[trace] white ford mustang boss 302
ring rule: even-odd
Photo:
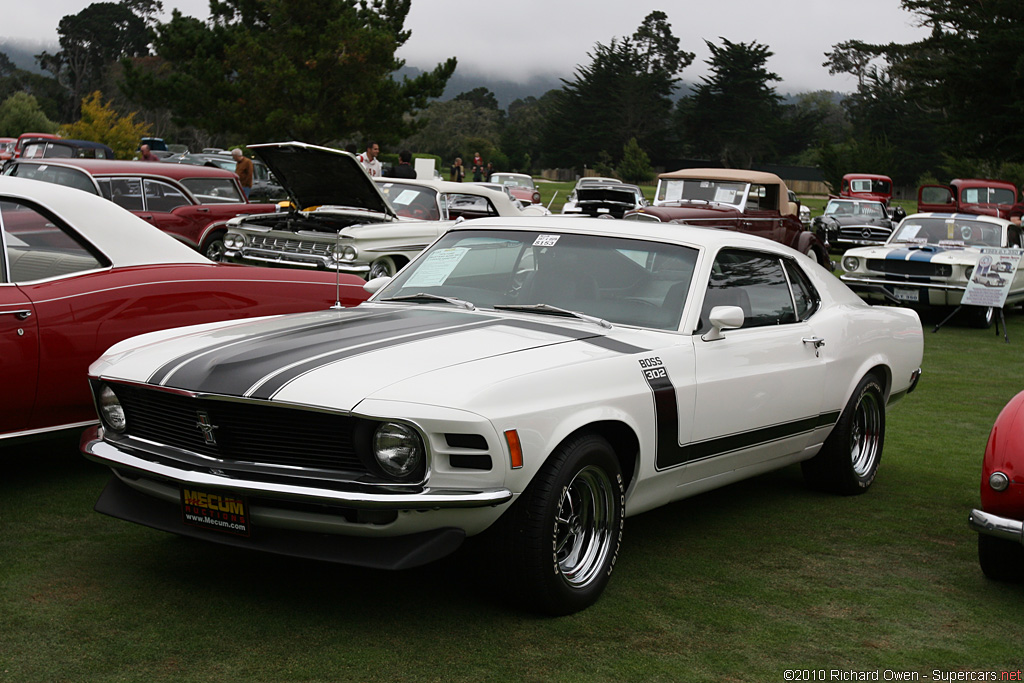
[[[410,568],[452,553],[468,537],[486,532],[509,584],[536,611],[566,614],[592,605],[609,581],[622,541],[624,517],[799,461],[810,485],[842,494],[860,494],[872,484],[882,455],[886,408],[915,388],[924,347],[919,319],[912,310],[869,306],[832,275],[802,254],[764,239],[716,229],[580,218],[493,219],[459,223],[389,281],[367,282],[376,295],[356,308],[194,326],[146,334],[117,344],[90,367],[90,379],[102,424],[83,437],[83,452],[115,473],[96,506],[100,512],[167,531],[243,547],[378,568]]]

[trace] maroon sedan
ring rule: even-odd
[[[221,261],[226,222],[237,215],[271,213],[278,208],[273,204],[248,204],[235,173],[220,168],[164,163],[83,159],[21,159],[12,162],[3,172],[8,175],[73,187],[105,197],[166,232],[215,261]]]
[[[214,263],[110,202],[80,191],[14,178],[0,177],[0,373],[6,390],[0,393],[0,441],[81,427],[97,421],[87,382],[87,366],[112,345],[132,336],[170,328],[224,320],[329,309],[332,305],[349,306],[368,298],[357,276]]]
[[[809,256],[827,268],[832,269],[826,246],[816,234],[805,229],[799,218],[799,205],[791,200],[787,186],[777,175],[752,170],[697,168],[660,174],[654,204],[628,212],[623,217],[628,220],[648,220],[720,228],[756,235],[781,243]]]

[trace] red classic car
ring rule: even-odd
[[[541,196],[539,192],[536,188],[532,177],[526,174],[501,172],[492,174],[489,178],[489,182],[496,183],[506,186],[513,196],[525,205],[534,204],[539,204],[541,201]]]
[[[843,176],[839,197],[878,201],[888,205],[892,197],[893,191],[893,183],[891,178],[885,175],[861,173],[851,173]]]
[[[969,519],[969,526],[978,532],[978,555],[981,568],[985,575],[996,580],[1024,580],[1024,391],[1008,402],[997,418],[992,428],[983,459],[981,483],[981,509],[972,510]]]
[[[14,156],[17,139],[16,138],[0,137],[0,161],[6,161],[13,158]]]
[[[221,260],[226,221],[238,215],[272,213],[278,208],[275,204],[252,204],[247,202],[236,173],[211,167],[135,161],[119,161],[92,159],[20,159],[10,162],[3,172],[7,175],[48,182],[80,189],[105,197],[216,261]]]
[[[825,243],[813,232],[807,230],[800,220],[798,204],[790,200],[790,193],[786,185],[777,175],[752,170],[697,168],[659,174],[654,204],[624,213],[625,220],[646,220],[721,228],[756,235],[779,242],[811,257],[827,268],[833,268]]]
[[[76,190],[16,178],[0,177],[0,371],[6,390],[0,393],[0,441],[84,426],[97,421],[87,381],[87,366],[112,345],[134,335],[175,327],[225,320],[325,309],[335,303],[351,306],[367,298],[360,277],[334,274],[216,264],[107,200]]]
[[[964,213],[996,216],[1002,218],[1009,218],[1009,212],[1017,200],[1017,189],[1012,183],[1000,180],[978,179],[954,179],[947,185],[922,185],[918,190],[918,212]]]

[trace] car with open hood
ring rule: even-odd
[[[883,202],[873,200],[838,198],[831,198],[825,208],[822,215],[813,218],[812,225],[814,230],[830,249],[869,245],[884,244],[892,233],[893,229],[907,214],[901,207],[888,208]]]
[[[532,609],[560,615],[590,606],[606,587],[620,551],[627,516],[774,469],[800,463],[811,486],[846,495],[866,492],[879,470],[888,408],[915,388],[922,358],[922,326],[913,310],[869,306],[814,260],[772,241],[728,231],[676,225],[553,216],[529,218],[491,218],[458,223],[396,275],[366,283],[376,294],[355,308],[155,333],[117,344],[92,365],[89,378],[103,423],[81,441],[85,456],[113,470],[97,511],[166,531],[239,547],[386,569],[409,569],[453,553],[467,537],[487,534],[498,557],[487,566]],[[231,579],[228,561],[215,580]]]
[[[799,205],[791,200],[789,189],[780,177],[772,173],[738,169],[693,168],[660,174],[653,205],[626,212],[623,217],[627,220],[652,221],[727,229],[770,239],[790,247],[813,258],[826,268],[832,267],[825,243],[812,231],[805,229],[799,215]]]
[[[217,264],[106,199],[72,188],[0,175],[0,363],[5,389],[0,395],[0,442],[83,428],[97,419],[87,384],[86,368],[108,347],[128,337],[151,331],[186,325],[325,309],[334,304],[350,306],[368,297],[359,279],[351,276]]]
[[[226,258],[232,262],[339,271],[368,278],[392,275],[460,218],[524,215],[506,194],[471,183],[389,178],[369,178],[355,157],[348,152],[296,142],[251,145],[247,147],[263,160],[291,197],[290,209],[274,215],[245,217],[232,221],[225,239]]]
[[[619,182],[609,183],[602,179],[592,179],[582,178],[576,185],[573,191],[563,204],[562,213],[594,217],[609,216],[615,218],[622,218],[626,211],[635,210],[649,205],[639,186]]]
[[[985,278],[974,281],[996,287],[1006,283],[1003,279],[978,270],[984,258],[988,262],[1002,254],[1012,254],[1024,246],[1024,234],[1019,226],[998,217],[967,214],[919,213],[906,217],[884,245],[860,247],[846,251],[841,260],[843,281],[865,299],[879,303],[891,303],[923,310],[947,309],[951,311],[960,306],[972,276]],[[1024,274],[1018,267],[1010,283],[1004,306],[1010,306],[1024,302]],[[978,326],[988,328],[994,320],[994,306],[967,306],[971,321]],[[1011,268],[999,266],[999,272],[1008,272]],[[997,286],[994,277],[1002,281]]]

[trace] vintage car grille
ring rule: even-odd
[[[264,235],[252,235],[250,244],[252,248],[272,251],[280,253],[288,253],[321,256],[329,257],[333,246],[331,242],[322,242],[310,241],[293,238],[283,238]]]
[[[891,228],[872,226],[858,226],[854,227],[846,227],[839,230],[839,239],[847,241],[856,241],[869,240],[879,242],[885,242],[889,237],[891,233]]]
[[[139,387],[114,385],[115,392],[124,408],[128,425],[127,435],[230,462],[243,462],[359,473],[368,471],[354,451],[353,434],[357,420],[352,417],[276,406],[205,399]],[[213,427],[213,443],[206,439],[199,424],[204,420]]]
[[[915,277],[923,277],[946,278],[950,277],[952,273],[952,267],[948,264],[940,264],[924,261],[915,261],[880,259],[868,259],[866,265],[868,270],[882,273]]]

